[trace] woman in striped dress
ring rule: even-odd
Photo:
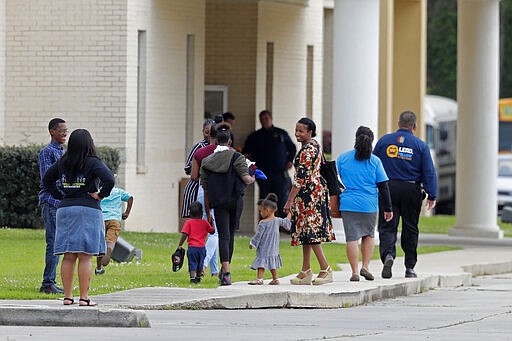
[[[209,144],[210,133],[211,127],[215,125],[214,120],[210,119],[205,119],[203,126],[203,138],[201,141],[194,145],[187,158],[185,165],[184,170],[187,175],[191,174],[192,161],[194,153],[199,149]],[[185,187],[183,197],[183,203],[181,215],[184,218],[189,217],[189,207],[190,203],[197,200],[197,196],[199,185],[199,181],[190,179],[189,180]]]

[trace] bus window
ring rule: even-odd
[[[435,132],[433,127],[431,126],[433,125],[426,125],[426,142],[429,148],[431,149],[435,149],[435,144],[436,146],[435,139]]]
[[[512,151],[512,122],[501,121],[499,124],[499,150],[500,152],[511,153]]]
[[[512,153],[512,98],[504,98],[499,100],[499,153]]]

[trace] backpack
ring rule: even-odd
[[[207,191],[210,207],[213,208],[236,201],[244,195],[246,185],[238,175],[233,167],[234,162],[242,155],[237,152],[235,152],[230,162],[229,168],[226,173],[220,173],[207,170],[208,178],[208,193]]]

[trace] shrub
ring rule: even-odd
[[[0,191],[0,227],[25,228],[43,228],[44,224],[40,216],[40,211],[38,207],[38,195],[40,188],[40,181],[39,170],[37,162],[38,153],[45,146],[41,145],[29,145],[25,146],[6,146],[0,147]],[[119,152],[115,149],[108,147],[99,147],[98,152],[100,157],[114,173],[118,171],[120,160]]]
[[[97,147],[97,151],[99,155],[99,156],[103,161],[110,169],[113,173],[117,173],[121,162],[120,159],[120,155],[118,150],[117,149],[106,146],[100,146],[102,147]]]

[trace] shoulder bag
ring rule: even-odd
[[[336,218],[341,218],[341,214],[339,210],[339,195],[344,192],[346,188],[341,179],[338,173],[335,159],[332,161],[327,161],[322,152],[322,160],[320,168],[321,177],[322,176],[326,182],[330,198],[329,199],[329,204],[331,213],[331,217]]]

